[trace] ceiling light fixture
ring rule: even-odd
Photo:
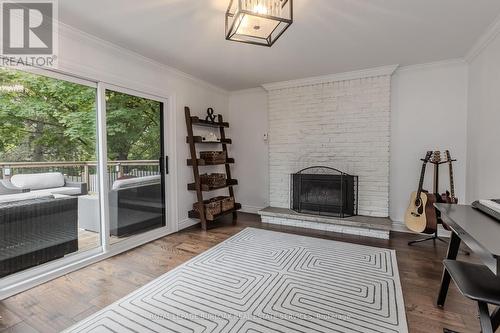
[[[251,44],[271,47],[276,41],[288,28],[293,22],[293,7],[292,0],[230,0],[229,6],[226,14],[225,23],[227,40]]]

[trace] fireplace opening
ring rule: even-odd
[[[300,213],[330,216],[343,218],[358,215],[358,176],[353,176],[329,167],[316,166],[304,169],[296,173],[291,175],[291,209]]]

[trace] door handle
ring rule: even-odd
[[[165,158],[161,157],[159,160],[160,168],[160,172],[163,172],[165,169],[165,174],[169,175],[169,157],[167,156],[163,157]]]

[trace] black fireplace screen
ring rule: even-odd
[[[358,176],[353,176],[332,168],[326,167],[310,167],[291,175],[291,209],[300,213],[323,215],[343,218],[358,215]]]

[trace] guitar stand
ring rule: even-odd
[[[447,161],[430,161],[429,163],[434,164],[434,193],[439,196],[439,167],[441,164],[450,163]],[[441,238],[438,234],[438,230],[437,230],[433,235],[429,237],[408,242],[408,245],[411,246],[415,244],[424,242],[431,241],[435,242],[437,240],[448,245],[448,241]],[[460,250],[464,255],[469,256],[470,252],[464,250]],[[438,215],[438,226],[439,224],[443,225],[440,215]],[[451,160],[451,162],[455,162],[457,160]],[[426,161],[423,158],[422,161]]]
[[[433,241],[437,240],[442,242],[448,244],[448,241],[445,240],[440,237],[439,236],[437,230],[432,236],[425,238],[408,242],[409,247],[410,246],[414,244],[420,243],[428,241]]]
[[[450,243],[447,240],[443,239],[438,235],[438,231],[436,231],[432,236],[425,238],[412,241],[408,242],[408,245],[411,246],[415,244],[424,242],[428,241],[432,241],[431,240],[435,242],[437,240],[443,243],[448,244]],[[470,256],[470,252],[462,249],[459,250],[459,251],[466,256]]]

